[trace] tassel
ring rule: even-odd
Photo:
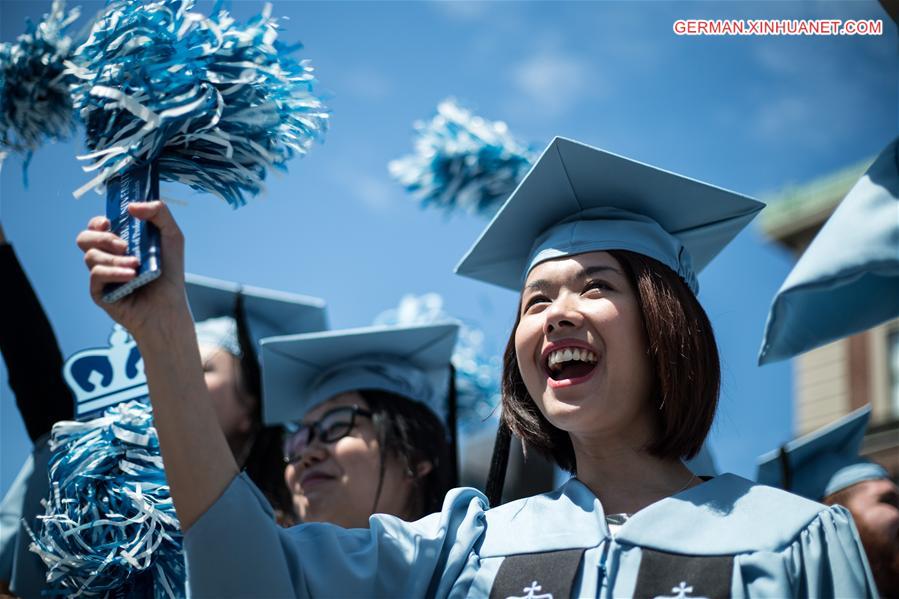
[[[53,426],[51,437],[51,456],[49,468],[52,495],[45,501],[45,515],[38,516],[39,526],[36,533],[28,529],[33,541],[30,547],[48,567],[47,581],[52,595],[96,597],[109,595],[172,598],[185,596],[186,575],[182,547],[182,536],[166,480],[150,406],[142,401],[130,401],[110,407],[99,417],[86,422],[62,421]]]
[[[262,193],[268,168],[284,169],[289,158],[307,153],[313,142],[323,139],[330,112],[315,93],[316,80],[309,62],[290,57],[300,46],[287,47],[277,41],[279,25],[268,4],[261,14],[240,25],[223,9],[210,18],[193,12],[193,0],[162,0],[146,3],[139,0],[115,0],[97,20],[86,42],[75,50],[68,71],[78,80],[74,88],[74,104],[86,126],[88,153],[78,158],[92,163],[83,170],[97,173],[93,180],[75,192],[76,198],[92,188],[98,188],[130,166],[157,162],[161,179],[180,182],[198,191],[212,193],[236,208],[246,203],[246,196]]]
[[[511,442],[511,430],[501,418],[497,431],[487,480],[485,486],[485,491],[490,507],[499,507],[502,503],[502,497],[508,466]]]
[[[473,115],[450,98],[438,104],[436,115],[428,122],[417,122],[413,125],[417,133],[414,153],[389,163],[388,168],[391,175],[425,207],[433,206],[443,210],[448,214],[459,210],[490,217],[508,197],[529,169],[535,157],[534,149],[517,141],[511,136],[505,123],[488,121]]]
[[[37,26],[28,21],[25,32],[13,43],[0,43],[0,151],[3,155],[11,151],[25,154],[25,169],[35,150],[45,141],[65,140],[74,131],[74,114],[69,89],[70,77],[66,74],[64,62],[69,53],[72,41],[66,33],[68,28],[80,15],[78,8],[66,12],[64,0],[54,0],[50,11]]]

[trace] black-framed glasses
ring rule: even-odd
[[[328,411],[319,420],[309,423],[297,424],[286,431],[283,446],[284,462],[289,464],[300,460],[305,449],[317,438],[324,443],[333,443],[350,434],[355,426],[357,416],[372,418],[372,412],[355,405],[338,407]]]

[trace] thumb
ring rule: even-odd
[[[184,239],[183,234],[165,202],[158,200],[146,202],[133,202],[128,205],[128,211],[134,217],[154,224],[159,230],[161,239],[163,267],[164,276],[173,276],[177,278],[183,277],[184,251]]]

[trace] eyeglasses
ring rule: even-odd
[[[333,443],[350,434],[355,425],[356,416],[371,418],[373,413],[358,406],[346,406],[332,409],[324,414],[318,421],[302,424],[294,425],[294,429],[286,433],[283,445],[284,462],[288,464],[296,462],[300,460],[305,449],[317,438],[323,443]]]

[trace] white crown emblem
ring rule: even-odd
[[[149,393],[142,360],[135,341],[124,328],[116,323],[109,338],[109,346],[105,348],[90,348],[75,353],[66,360],[63,369],[64,378],[76,397],[76,417],[82,420],[85,415],[97,413],[112,405],[125,401],[147,397]]]

